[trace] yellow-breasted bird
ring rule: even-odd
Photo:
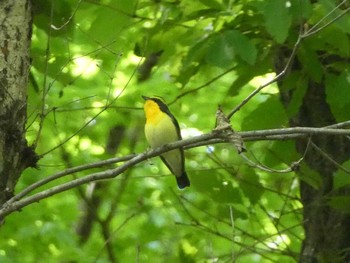
[[[153,149],[172,142],[182,139],[178,122],[169,110],[166,104],[158,97],[151,97],[141,96],[145,100],[144,109],[146,117],[145,131],[145,135],[148,142]],[[184,152],[183,148],[178,148],[164,153],[160,156],[162,160],[171,172],[175,175],[178,187],[181,189],[191,185],[185,170],[185,165]]]

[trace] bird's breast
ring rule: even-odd
[[[157,115],[159,116],[155,116],[151,120],[147,119],[145,127],[145,132],[146,138],[152,148],[155,148],[168,143],[175,141],[179,139],[177,133],[176,127],[173,122],[171,118],[166,114],[165,113],[161,113]]]

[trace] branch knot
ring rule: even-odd
[[[238,153],[242,153],[246,150],[241,136],[233,130],[232,126],[231,126],[229,118],[224,114],[222,110],[220,105],[219,104],[216,114],[216,126],[214,130],[212,131],[215,133],[220,137],[228,142],[232,143],[235,147],[237,149]]]

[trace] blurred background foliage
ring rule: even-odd
[[[34,0],[35,12],[31,52],[32,64],[28,100],[27,138],[32,144],[37,140],[37,153],[43,155],[38,169],[26,169],[17,186],[17,191],[55,172],[71,167],[113,157],[142,152],[148,148],[143,132],[144,119],[142,95],[164,97],[180,124],[184,138],[208,132],[214,128],[216,110],[219,103],[227,114],[258,86],[268,81],[275,75],[274,58],[281,47],[292,48],[302,27],[315,24],[334,8],[337,1],[233,0],[70,0],[54,1]],[[113,180],[94,183],[65,192],[31,205],[9,216],[0,231],[0,262],[297,262],[303,236],[302,207],[299,198],[298,179],[294,173],[268,173],[251,167],[241,158],[232,145],[221,144],[186,150],[186,168],[192,183],[191,187],[182,191],[178,190],[173,177],[158,158],[139,164]],[[349,56],[350,18],[345,16],[328,27],[303,41],[297,52],[298,59],[303,65],[303,71],[290,73],[282,88],[298,90],[287,108],[283,107],[275,84],[268,86],[232,117],[233,128],[239,131],[287,127],[289,118],[297,113],[305,92],[305,73],[316,81],[324,75],[325,69],[315,53],[323,51],[342,56]],[[261,141],[247,143],[247,155],[252,159],[274,169],[285,169],[299,158],[293,141]],[[334,62],[333,67],[343,71],[343,75],[327,74],[328,91],[332,93],[347,85],[349,76],[349,65]],[[345,119],[344,110],[350,108],[348,93],[342,94],[337,92],[338,96],[329,96],[329,103],[339,122]],[[45,187],[51,187],[70,179],[83,176],[90,171],[56,181]]]

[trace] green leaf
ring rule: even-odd
[[[265,60],[257,62],[255,66],[253,71],[251,66],[246,64],[241,66],[242,67],[237,68],[236,73],[237,73],[237,77],[233,82],[230,87],[227,93],[231,96],[237,95],[240,90],[241,89],[251,80],[255,77],[257,76],[266,74],[269,70],[268,63],[269,62]]]
[[[258,176],[253,169],[249,168],[245,168],[241,170],[240,169],[240,174],[239,187],[242,191],[244,195],[244,196],[248,198],[251,204],[256,204],[260,199],[264,191],[264,189],[262,185],[259,180]]]
[[[200,65],[196,64],[198,65],[189,65],[186,67],[182,67],[181,70],[176,78],[176,82],[178,82],[183,86],[185,86],[194,75],[196,75],[196,74],[200,68]]]
[[[229,31],[222,32],[216,35],[212,38],[208,44],[208,48],[206,57],[206,61],[211,64],[216,66],[225,68],[234,63],[235,54],[236,55],[249,64],[254,64],[257,56],[257,51],[255,47],[248,38],[238,31],[234,30],[227,30]]]
[[[89,32],[94,38],[94,39],[103,43],[109,42],[117,38],[123,29],[125,29],[128,24],[131,20],[130,16],[129,16],[123,12],[116,9],[106,9],[101,8],[96,11],[96,17],[93,21]]]
[[[270,0],[265,2],[263,13],[265,18],[265,22],[267,31],[271,34],[278,43],[283,43],[286,39],[288,35],[289,29],[291,25],[291,16],[288,9],[287,0]]]
[[[293,162],[297,160],[299,156],[296,152],[295,149],[295,145],[294,141],[288,140],[290,141],[276,141],[270,144],[266,148],[266,152],[264,156],[263,157],[263,164],[269,167],[272,167],[278,169],[285,169]],[[275,176],[276,179],[279,176]]]
[[[332,74],[326,75],[326,91],[327,101],[331,108],[332,112],[338,121],[345,121],[349,119],[350,103],[350,74],[348,70],[342,72],[339,76]]]
[[[202,10],[197,10],[187,15],[184,19],[189,21],[192,20],[200,19],[204,17],[208,18],[211,17],[217,17],[218,15],[218,11],[215,9],[200,9]]]
[[[245,118],[242,124],[243,130],[251,130],[264,129],[280,127],[287,122],[287,117],[285,113],[285,110],[282,105],[278,97],[273,95],[271,95],[266,101],[259,104],[256,109],[249,113]]]
[[[228,35],[225,33],[221,33],[217,35],[216,35],[210,40],[206,56],[205,55],[206,62],[215,66],[225,68],[233,64],[233,60],[235,56],[234,50],[232,44],[228,38]]]
[[[219,10],[223,9],[223,5],[219,2],[214,0],[199,0],[201,3],[211,8]]]
[[[309,168],[305,163],[301,163],[299,173],[298,172],[301,181],[302,180],[311,186],[315,189],[319,189],[321,187],[323,180],[319,173],[314,170]]]
[[[292,97],[290,99],[289,103],[288,103],[286,108],[286,112],[289,118],[296,116],[296,115],[299,111],[300,107],[302,104],[304,96],[307,90],[307,81],[308,81],[307,77],[303,75],[300,71],[293,71],[295,72],[291,72],[283,82],[281,87],[282,91],[282,92],[286,92],[290,93]]]
[[[244,202],[240,202],[242,203],[237,203],[226,205],[217,206],[217,212],[218,216],[223,219],[226,218],[231,221],[231,217],[229,213],[228,214],[228,209],[232,209],[232,213],[235,218],[245,219],[249,218],[248,217],[249,212]]]
[[[312,5],[310,1],[289,1],[291,6],[290,7],[291,15],[293,16],[293,20],[298,21],[298,23],[302,22],[304,18],[304,21],[308,19],[312,14],[313,10],[312,9]]]
[[[219,187],[222,183],[219,179],[216,173],[213,173],[209,171],[194,171],[192,174],[191,179],[192,185],[199,191],[206,192],[210,192],[215,187]]]
[[[230,30],[225,33],[227,41],[231,44],[235,53],[238,56],[243,60],[249,64],[252,65],[255,63],[257,55],[257,51],[254,45],[250,42],[249,38],[244,35],[240,32],[236,30]]]
[[[210,40],[206,39],[203,40],[198,42],[191,47],[187,55],[183,61],[183,67],[188,67],[196,62],[200,62],[203,58],[207,52]]]
[[[334,175],[334,183],[333,181],[334,190],[350,185],[350,174],[345,171],[341,169],[339,169]],[[348,160],[342,164],[342,167],[348,170],[350,170],[350,160]]]
[[[344,33],[342,30],[335,26],[331,26],[333,27],[328,27],[323,30],[322,31],[319,36],[319,40],[324,39],[325,42],[332,46],[334,50],[333,52],[340,55],[340,56],[347,57],[350,55],[350,45],[349,41],[348,34]],[[325,47],[329,49],[329,46]]]
[[[237,204],[242,203],[242,200],[240,192],[238,188],[234,188],[231,183],[224,184],[222,183],[219,187],[212,189],[214,190],[213,193],[212,198],[218,202],[219,203],[233,203]]]
[[[297,55],[299,60],[300,60],[305,70],[315,82],[320,82],[322,78],[324,70],[323,71],[323,66],[319,60],[319,56],[317,54],[315,50],[310,44],[306,43],[306,44],[301,46],[299,50]]]
[[[331,197],[329,201],[328,200],[329,205],[338,210],[344,213],[350,214],[350,196],[346,195],[342,196],[337,196]]]
[[[218,176],[218,173],[213,173],[209,171],[201,171],[202,172],[197,172],[193,174],[198,176],[192,176],[191,179],[192,183],[197,190],[201,192],[205,192],[207,196],[208,195],[214,200],[219,203],[238,203],[236,204],[242,203],[241,196],[239,190],[233,187],[231,183],[225,180]]]

